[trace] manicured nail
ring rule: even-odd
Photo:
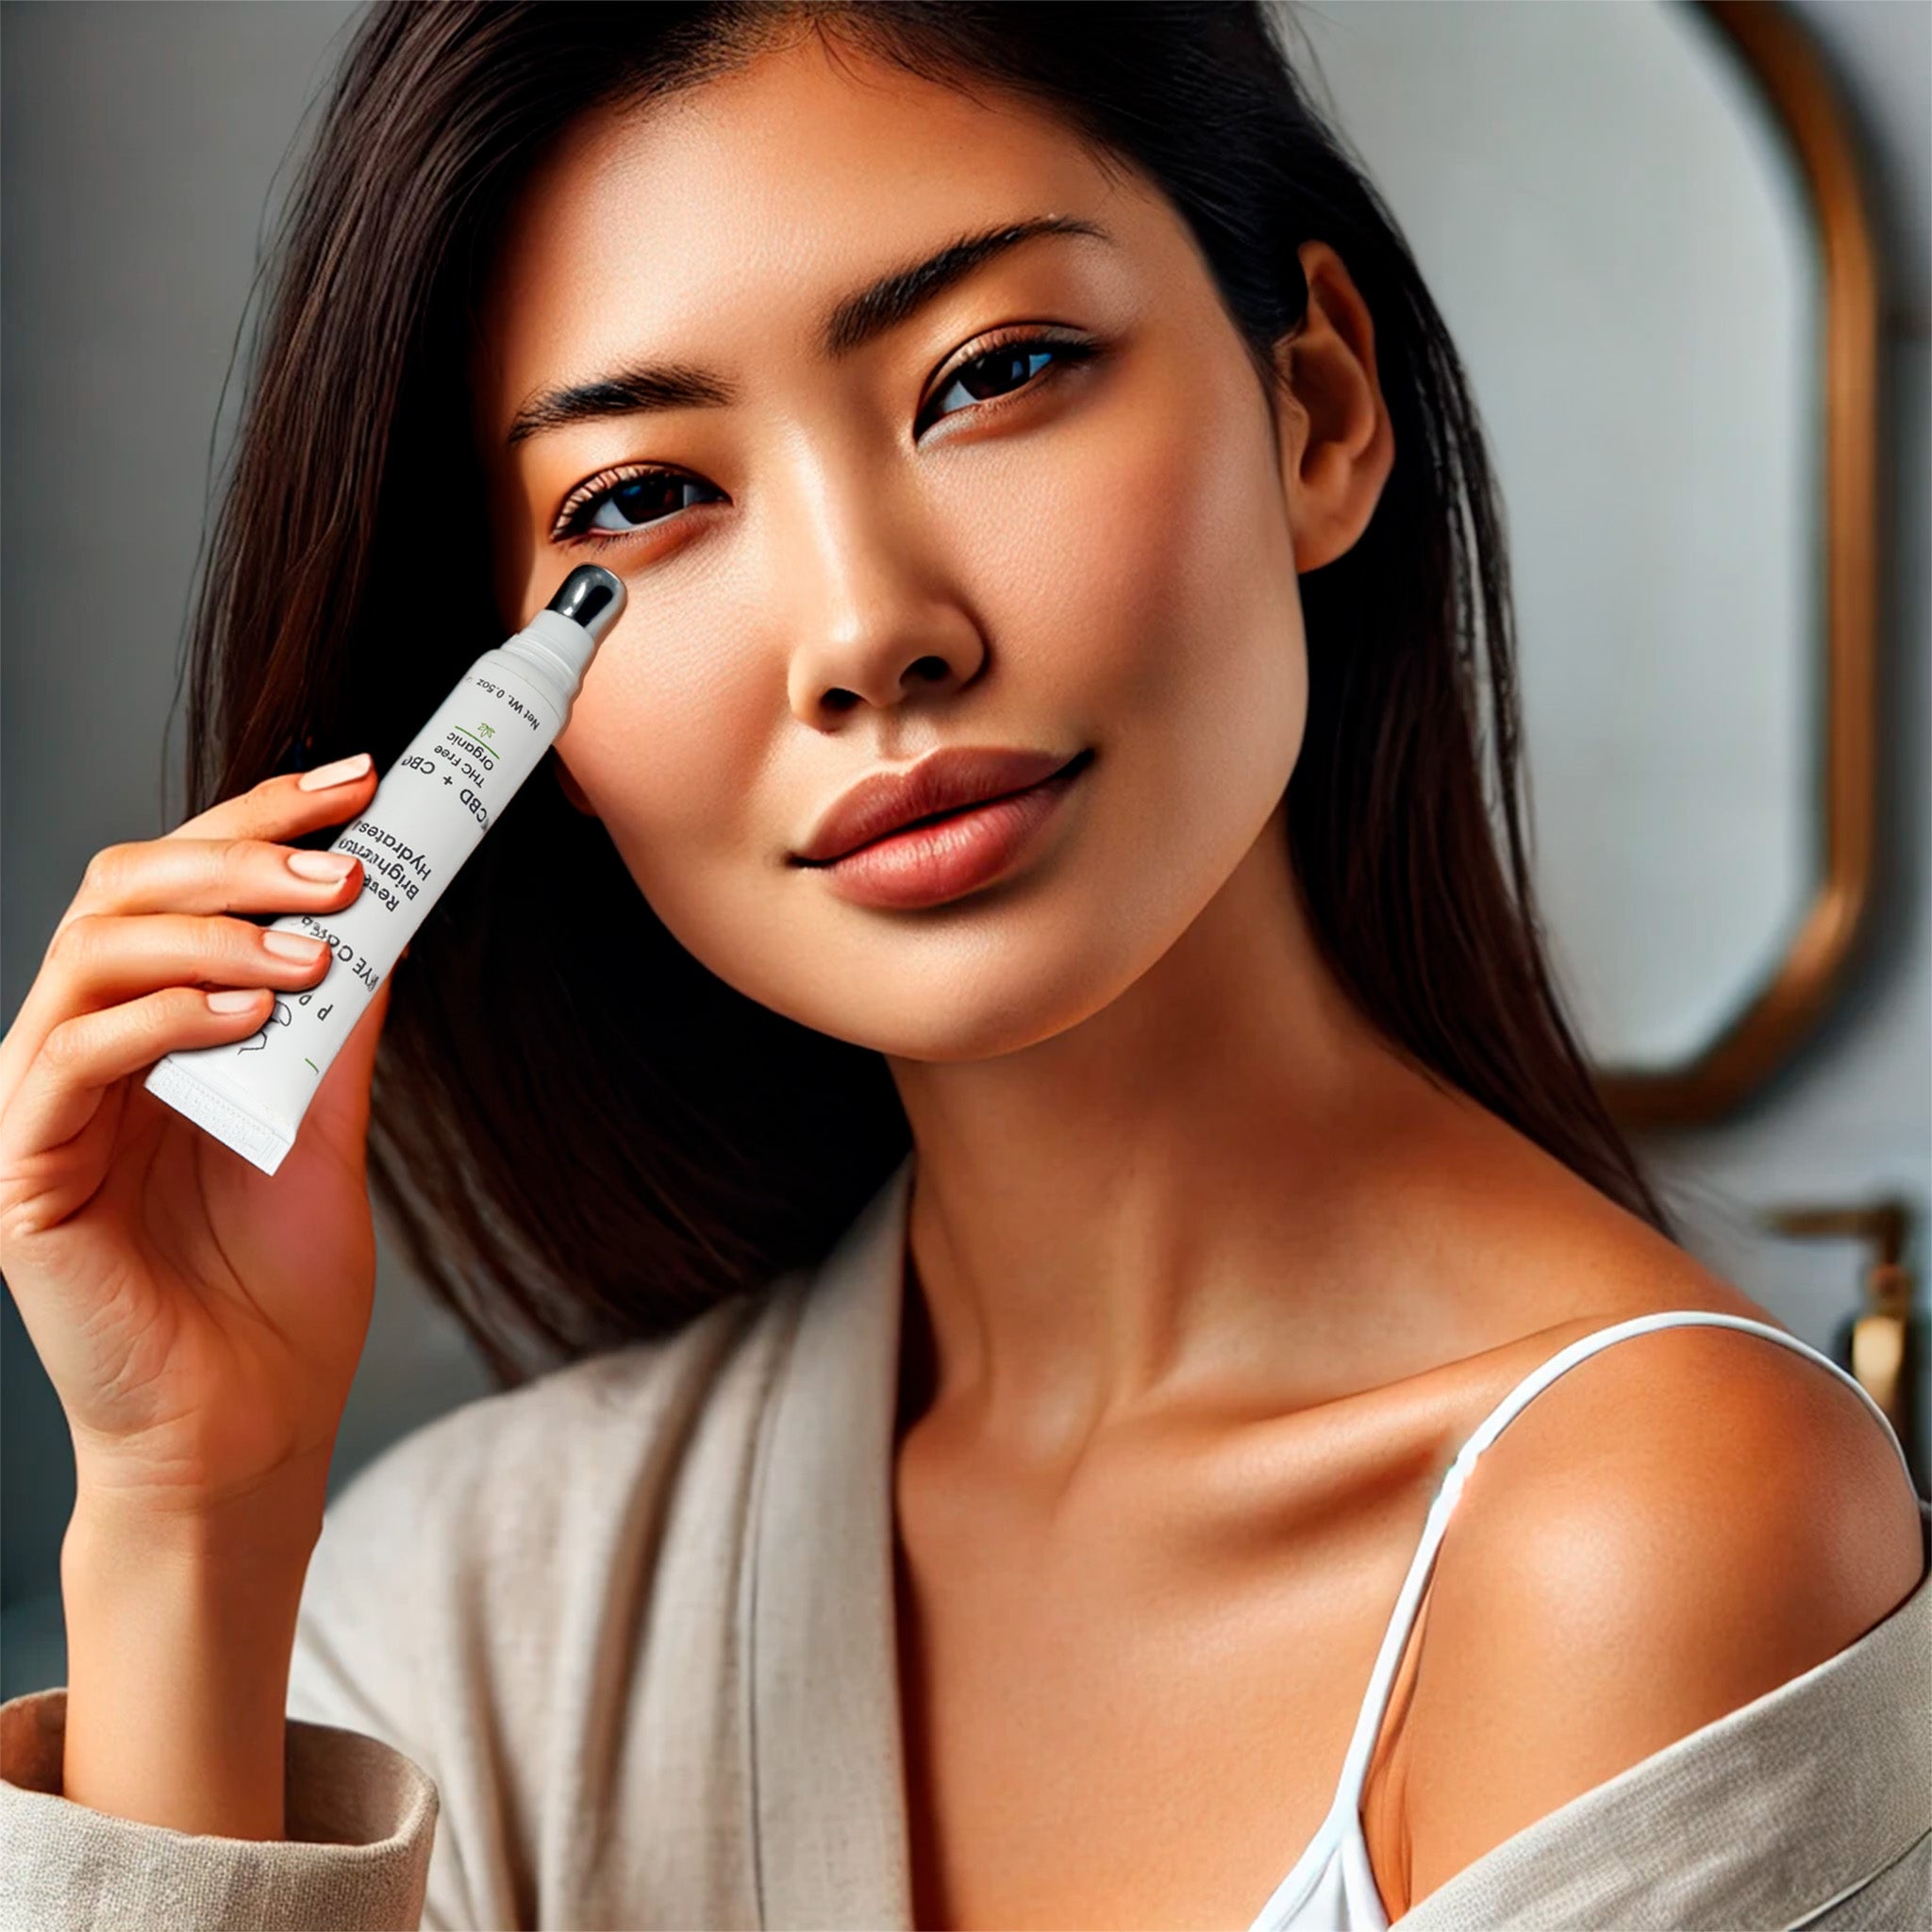
[[[263,932],[260,942],[264,949],[274,954],[308,964],[313,964],[326,949],[324,941],[287,931],[268,930]]]
[[[356,862],[353,857],[344,853],[298,850],[289,854],[286,862],[291,872],[304,878],[318,881],[339,883],[346,876]]]
[[[225,1014],[249,1010],[258,1005],[263,990],[225,990],[206,993],[208,1007],[213,1011]]]
[[[306,772],[298,780],[298,789],[312,791],[330,788],[362,776],[371,769],[373,761],[370,754],[365,751]]]

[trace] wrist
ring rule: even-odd
[[[285,1706],[295,1628],[320,1507],[304,1495],[258,1495],[247,1510],[159,1509],[130,1506],[127,1494],[113,1489],[79,1500],[62,1546],[60,1568],[67,1639],[67,1698],[63,1760],[63,1795],[96,1809],[188,1832],[260,1839],[282,1837]]]
[[[324,1455],[284,1468],[247,1490],[220,1496],[187,1491],[82,1459],[76,1461],[75,1498],[62,1547],[62,1560],[85,1561],[100,1551],[119,1560],[163,1560],[175,1563],[258,1564],[304,1569],[320,1535],[326,1495],[328,1457]]]

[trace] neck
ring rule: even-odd
[[[1369,1335],[1403,1315],[1407,1285],[1374,1264],[1389,1216],[1391,1167],[1422,1125],[1468,1119],[1468,1103],[1444,1093],[1385,1041],[1352,1005],[1318,953],[1293,877],[1278,812],[1224,888],[1160,959],[1120,996],[1032,1045],[988,1059],[949,1063],[891,1059],[917,1150],[908,1234],[907,1329],[901,1415],[942,1420],[1032,1463],[1068,1464],[1098,1430],[1176,1405],[1278,1397],[1284,1367],[1346,1355],[1344,1329]]]

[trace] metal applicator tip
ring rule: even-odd
[[[625,605],[627,593],[622,581],[612,573],[592,563],[574,568],[546,608],[576,624],[600,642],[618,620]]]

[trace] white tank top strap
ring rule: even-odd
[[[1518,1382],[1469,1436],[1448,1470],[1427,1513],[1421,1539],[1385,1632],[1345,1758],[1331,1816],[1358,1813],[1362,1785],[1413,1620],[1453,1509],[1477,1457],[1539,1392],[1591,1354],[1637,1334],[1673,1325],[1700,1324],[1727,1326],[1752,1332],[1809,1357],[1851,1387],[1883,1425],[1910,1480],[1911,1468],[1888,1415],[1857,1377],[1820,1351],[1788,1332],[1754,1319],[1698,1309],[1658,1311],[1605,1326],[1566,1345]]]

